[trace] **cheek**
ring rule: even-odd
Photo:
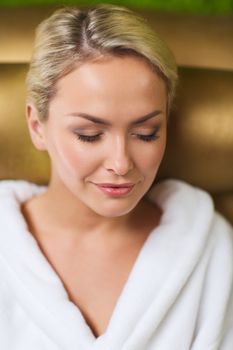
[[[94,153],[90,151],[87,146],[82,147],[78,141],[74,140],[70,141],[71,140],[65,140],[58,142],[55,146],[58,166],[63,169],[70,174],[82,176],[82,174],[87,174],[93,171],[93,167],[95,166],[97,158],[96,153],[94,158]]]
[[[146,175],[152,174],[151,175],[153,176],[157,171],[163,158],[166,146],[166,135],[164,134],[156,141],[151,145],[146,148],[142,148],[138,150],[138,158],[137,156],[138,163],[138,167],[142,170],[140,171]]]

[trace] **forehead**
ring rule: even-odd
[[[107,57],[91,62],[84,63],[62,78],[57,83],[57,92],[55,97],[55,101],[63,103],[75,112],[80,111],[96,115],[100,114],[108,114],[108,111],[116,110],[116,112],[122,112],[122,109],[126,110],[126,114],[133,113],[138,109],[137,115],[142,115],[153,110],[154,107],[164,108],[166,104],[166,87],[164,81],[154,72],[146,61],[139,57],[123,56],[125,57]]]

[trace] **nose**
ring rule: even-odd
[[[114,171],[117,175],[121,175],[122,176],[128,173],[133,167],[133,161],[129,151],[128,148],[127,142],[126,142],[124,137],[118,136],[112,143],[112,147],[109,147],[105,161],[105,168],[108,170]]]

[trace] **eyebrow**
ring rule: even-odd
[[[94,123],[109,126],[113,125],[108,121],[101,118],[97,117],[84,113],[72,113],[68,116],[80,117],[88,120]],[[160,110],[155,110],[151,112],[131,122],[130,121],[130,125],[137,125],[142,123],[162,113],[162,111]]]

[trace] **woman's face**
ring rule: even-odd
[[[92,62],[85,63],[58,81],[57,86],[57,93],[50,103],[48,120],[40,125],[45,148],[48,152],[51,159],[52,171],[50,186],[61,186],[73,194],[80,205],[84,206],[105,217],[116,217],[126,214],[132,210],[148,190],[154,180],[165,151],[166,141],[166,108],[167,100],[165,84],[142,59],[128,56],[126,57],[111,57]],[[96,184],[103,183],[120,184],[133,182],[134,186],[130,193],[120,196],[115,196],[105,193]],[[137,121],[143,117],[143,121]]]

